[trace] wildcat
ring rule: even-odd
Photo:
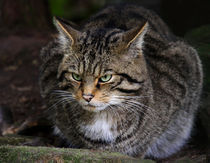
[[[70,147],[98,149],[119,152],[132,156],[144,157],[163,158],[167,157],[179,150],[189,139],[201,92],[202,84],[202,68],[201,63],[196,51],[186,43],[172,34],[164,22],[153,12],[138,6],[130,5],[117,5],[107,7],[89,19],[85,24],[78,26],[65,20],[58,18],[54,18],[54,23],[59,32],[58,36],[40,51],[43,62],[40,75],[40,82],[41,94],[45,99],[49,107],[49,116],[54,123],[55,127],[55,132],[68,141]]]

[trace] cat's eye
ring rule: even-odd
[[[106,74],[108,75],[105,75],[99,78],[99,82],[109,82],[107,81],[111,80],[112,76],[111,74]]]
[[[72,78],[77,81],[81,81],[82,80],[81,76],[75,73],[72,73]]]

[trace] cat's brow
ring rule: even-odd
[[[112,73],[113,73],[115,72],[111,69],[106,69],[105,68],[104,73],[109,73],[107,72]]]

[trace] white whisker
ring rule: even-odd
[[[53,90],[51,94],[50,93],[51,97],[55,97],[53,98],[55,102],[56,103],[52,104],[53,105],[49,107],[48,110],[51,110],[53,107],[53,109],[57,107],[59,105],[65,104],[69,104],[75,101],[75,99],[70,92],[61,90]]]

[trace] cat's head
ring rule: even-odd
[[[57,78],[59,79],[59,89],[68,92],[66,98],[69,97],[69,101],[78,103],[83,109],[91,111],[99,111],[116,106],[123,107],[130,99],[134,100],[139,97],[144,96],[146,91],[145,84],[148,78],[144,57],[142,51],[144,36],[148,28],[148,22],[143,27],[139,27],[125,31],[119,29],[95,28],[91,28],[79,30],[75,28],[69,23],[61,19],[54,19],[55,24],[59,32],[60,47],[63,48],[64,56],[62,61],[59,66]]]

